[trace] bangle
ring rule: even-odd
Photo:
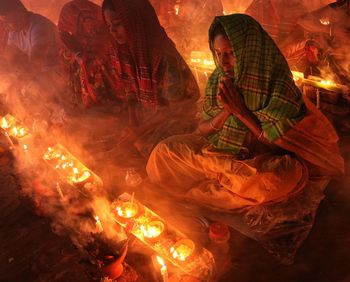
[[[220,131],[221,129],[220,128],[216,128],[213,124],[213,120],[211,120],[210,123],[211,128],[216,131]]]

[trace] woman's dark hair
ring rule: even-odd
[[[108,9],[109,10],[115,11],[115,6],[114,8],[113,1],[111,0],[104,0],[102,4],[102,15],[105,22],[104,11]]]
[[[26,9],[22,2],[19,0],[1,0],[0,3],[0,15],[6,15],[14,11],[19,10],[26,11]]]
[[[224,29],[222,25],[221,24],[217,24],[214,28],[212,32],[210,32],[209,37],[209,41],[212,43],[213,42],[215,37],[219,35],[221,35],[227,38],[228,38],[227,34]]]

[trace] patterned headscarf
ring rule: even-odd
[[[87,0],[74,0],[64,5],[61,11],[58,24],[58,28],[60,32],[66,32],[74,36],[77,41],[84,47],[94,48],[94,51],[103,52],[110,48],[110,44],[108,32],[102,17],[101,7]]]
[[[285,133],[305,115],[305,108],[302,96],[294,81],[287,62],[271,38],[254,19],[247,15],[239,14],[216,17],[213,22],[209,31],[209,38],[211,38],[214,31],[219,24],[223,27],[233,49],[235,58],[234,75],[234,82],[237,90],[242,96],[248,109],[257,117],[260,122],[265,135],[271,142],[277,139]],[[212,137],[211,141],[217,148],[229,150],[236,153],[240,151],[246,135],[249,130],[237,117],[230,116],[219,133]],[[223,76],[223,71],[216,61],[217,68],[208,81],[204,106],[204,118],[208,119],[217,115],[223,109],[217,99],[218,84]],[[210,42],[210,47],[215,58],[212,42]]]
[[[165,51],[175,54],[181,58],[176,49],[174,44],[168,37],[162,26],[160,24],[154,9],[147,0],[109,0],[113,3],[114,11],[126,30],[128,38],[128,45],[131,57],[135,65],[135,73],[138,92],[136,94],[138,101],[144,106],[150,106],[157,107],[162,103],[158,94],[158,86],[157,76],[161,60]]]
[[[74,43],[79,45],[81,52],[82,63],[80,65],[79,79],[80,85],[78,92],[81,92],[83,104],[87,107],[93,103],[97,103],[101,98],[99,92],[104,92],[99,88],[104,88],[103,78],[106,74],[105,69],[105,63],[107,60],[107,54],[111,47],[111,42],[108,30],[103,20],[101,7],[87,0],[73,0],[63,6],[59,19],[58,28],[60,32],[64,32],[70,34]],[[71,59],[71,52],[76,50],[69,50],[68,54],[63,50],[61,54],[65,61],[73,61],[73,65],[76,65],[75,60]],[[74,66],[72,72],[76,72]],[[72,68],[69,65],[68,69]]]

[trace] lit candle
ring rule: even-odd
[[[58,193],[59,194],[61,199],[64,200],[65,199],[59,183],[58,181],[56,184],[56,189]]]
[[[95,216],[96,224],[96,228],[98,232],[98,233],[102,233],[104,230],[101,222],[98,216]]]
[[[168,276],[167,266],[165,265],[164,261],[161,257],[157,256],[157,260],[160,265],[161,266],[160,271],[163,281],[163,282],[167,282],[169,281]]]
[[[12,140],[9,136],[7,132],[5,132],[5,136],[8,141],[9,141],[10,145],[9,149],[10,148],[11,150],[14,146],[14,144]]]

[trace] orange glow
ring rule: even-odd
[[[175,14],[178,15],[179,13],[179,8],[180,8],[179,4],[175,4],[174,6]]]
[[[10,126],[6,118],[4,117],[3,116],[1,123],[1,127],[4,129],[8,129]]]
[[[130,218],[135,217],[138,211],[138,205],[135,203],[130,202],[127,202],[123,203],[121,204],[123,205],[116,207],[116,210],[119,216],[123,218]]]
[[[78,172],[74,172],[74,174],[72,178],[72,182],[77,184],[80,183],[84,183],[86,181],[92,176],[90,172],[85,170],[86,171],[79,172],[79,170],[76,171]]]
[[[140,226],[140,228],[145,238],[155,238],[157,237],[163,232],[164,228],[164,224],[160,221],[153,221],[151,222],[145,226],[143,225]]]
[[[55,150],[50,147],[49,147],[47,151],[44,156],[44,159],[49,161],[52,160],[53,160],[61,158],[62,154],[59,150]]]
[[[293,79],[295,82],[299,82],[303,80],[304,78],[304,74],[301,72],[295,71],[291,71],[293,76]]]
[[[212,54],[207,52],[197,51],[192,51],[190,57],[190,61],[192,66],[195,67],[203,68],[213,70],[215,69],[215,63],[213,59],[212,58]]]
[[[99,218],[99,216],[95,216],[96,226],[96,227],[98,231],[99,232],[103,232],[104,230],[101,222]]]
[[[56,146],[48,148],[43,156],[43,159],[64,178],[70,185],[79,186],[83,186],[88,189],[93,188],[101,187],[103,184],[102,180],[82,163],[78,160],[64,147],[60,144],[57,144]],[[85,184],[90,184],[86,187]]]
[[[322,25],[327,26],[330,24],[330,20],[327,16],[326,18],[322,18],[319,20]]]
[[[179,240],[172,248],[171,246],[170,253],[172,254],[173,258],[181,261],[185,261],[189,256],[191,256],[194,251],[195,246],[194,242],[188,239],[181,239],[183,240]]]

